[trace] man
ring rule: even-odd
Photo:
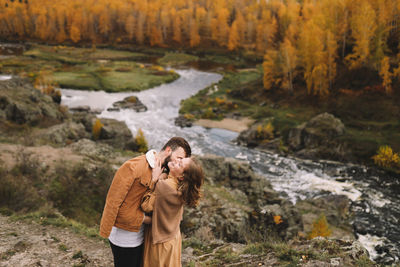
[[[140,204],[143,196],[147,189],[151,189],[155,186],[152,180],[152,169],[157,158],[164,165],[169,161],[177,161],[183,158],[191,156],[191,149],[186,140],[180,137],[172,137],[164,146],[160,152],[152,150],[143,155],[131,159],[127,161],[119,168],[114,177],[108,192],[104,209],[100,225],[100,235],[105,238],[109,239],[110,244],[114,258],[114,267],[132,267],[141,265],[144,235],[144,223],[151,223],[151,218],[144,215],[140,208]]]

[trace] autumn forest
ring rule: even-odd
[[[398,50],[400,1],[394,0],[268,0],[264,1],[250,0],[243,1],[233,0],[89,0],[82,1],[70,0],[52,1],[48,0],[0,0],[0,38],[7,40],[30,40],[56,44],[67,42],[78,44],[129,44],[176,48],[218,48],[263,58],[264,80],[264,89],[296,90],[294,80],[298,78],[304,81],[308,94],[325,95],[329,94],[336,77],[338,66],[352,70],[360,68],[367,68],[377,72],[381,80],[381,88],[389,95],[393,92],[392,84],[400,74]]]

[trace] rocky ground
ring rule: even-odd
[[[112,255],[107,243],[101,240],[86,237],[75,233],[70,229],[57,227],[50,225],[42,225],[36,222],[28,221],[16,221],[12,220],[8,217],[0,215],[0,266],[8,267],[11,266],[90,266],[112,266]]]
[[[35,89],[25,80],[15,79],[0,83],[0,134],[1,142],[0,207],[12,217],[0,216],[0,264],[6,266],[111,266],[111,256],[107,244],[97,236],[96,226],[104,204],[105,196],[114,171],[124,160],[137,155],[137,143],[125,124],[111,119],[103,119],[96,132],[97,117],[89,111],[80,111],[72,114]],[[183,247],[183,262],[185,266],[284,266],[296,264],[308,266],[373,266],[366,251],[354,239],[350,225],[349,200],[342,196],[338,207],[338,199],[324,198],[302,202],[295,206],[278,195],[268,181],[253,172],[250,165],[233,159],[207,155],[199,158],[206,172],[206,181],[204,187],[204,197],[197,209],[186,209],[181,227],[184,236]],[[307,235],[313,230],[315,221],[324,212],[328,220],[332,239],[318,239],[308,240]],[[58,223],[61,221],[75,220],[86,224],[78,229],[92,228],[91,239],[82,231],[75,232],[74,223]],[[28,201],[37,200],[40,205]]]

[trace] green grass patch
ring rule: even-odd
[[[208,54],[201,58],[201,60],[206,61],[214,62],[220,64],[227,65],[231,65],[237,67],[246,67],[246,65],[248,65],[244,59],[238,56],[234,58],[223,55],[212,55]]]
[[[66,228],[70,229],[74,232],[91,238],[95,238],[101,240],[106,240],[98,234],[98,226],[89,227],[72,219],[68,219],[59,213],[51,209],[46,210],[39,211],[23,214],[15,213],[9,217],[13,221],[22,221],[31,222],[33,221],[40,224],[45,226],[49,225],[57,227]],[[59,245],[62,246],[63,244]]]
[[[198,61],[200,59],[196,56],[182,53],[166,53],[163,57],[158,60],[159,63],[163,65],[171,65],[175,66],[178,65],[182,65],[186,64],[190,62]]]
[[[244,250],[243,249],[243,254],[260,255],[264,255],[271,251],[272,246],[268,243],[264,243],[252,243],[248,244]]]
[[[31,73],[36,73],[42,70],[54,70],[60,67],[62,64],[54,61],[50,62],[46,60],[37,59],[25,56],[16,56],[4,59],[3,59],[1,63],[2,67],[0,69],[1,73],[17,74],[21,74],[26,73],[27,76]]]
[[[45,51],[41,49],[36,48],[32,48],[34,49],[29,50],[24,53],[25,56],[28,56],[44,60],[51,61],[57,61],[66,64],[73,64],[71,65],[78,64],[82,64],[86,63],[85,60],[73,57],[55,53]]]
[[[147,66],[133,62],[136,60],[147,60],[150,56],[143,53],[109,49],[103,49],[81,48],[61,46],[55,46],[35,45],[22,56],[10,57],[3,61],[0,67],[1,72],[6,73],[21,74],[30,77],[34,79],[40,71],[46,71],[46,76],[56,84],[62,88],[89,90],[103,90],[108,92],[131,91],[138,91],[150,88],[173,81],[180,76],[173,71],[166,71],[161,67]]]
[[[154,87],[166,83],[171,82],[178,78],[178,74],[172,71],[167,71],[163,69],[155,69],[131,62],[112,61],[105,64],[102,64],[95,62],[91,64],[87,64],[65,71],[53,72],[52,77],[53,81],[63,88],[81,89],[88,90],[103,90],[109,92],[132,91],[138,91]]]
[[[206,254],[212,252],[213,248],[212,246],[205,244],[200,240],[195,237],[191,237],[189,238],[183,239],[182,244],[183,249],[190,247],[194,249],[193,255],[201,255]]]
[[[96,51],[92,52],[85,52],[88,54],[88,58],[91,59],[99,59],[118,60],[122,60],[120,59],[129,60],[138,60],[149,57],[145,54],[136,52],[123,51],[107,49],[96,49]]]
[[[216,84],[214,84],[200,91],[195,95],[190,98],[186,99],[181,103],[181,107],[179,111],[180,114],[192,114],[194,118],[199,119],[203,118],[208,119],[220,120],[227,114],[233,112],[243,112],[251,106],[248,102],[244,101],[237,97],[232,92],[242,89],[246,84],[259,80],[262,74],[259,70],[255,69],[254,71],[236,72],[225,72],[223,79]]]
[[[70,88],[86,90],[101,90],[102,86],[99,80],[93,75],[89,72],[82,72],[84,73],[76,72],[56,72],[52,74],[52,78],[54,82],[58,84],[61,88]]]
[[[145,58],[147,58],[147,55],[142,53],[119,50],[112,49],[96,48],[97,49],[89,48],[83,48],[63,46],[56,46],[34,45],[31,49],[25,52],[24,55],[34,57],[45,59],[45,60],[58,61],[69,64],[76,64],[85,63],[89,60],[135,60]]]

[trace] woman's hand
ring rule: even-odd
[[[152,221],[152,217],[150,216],[145,215],[143,222],[145,224],[151,224]]]
[[[157,156],[155,160],[155,165],[152,171],[152,180],[153,182],[157,182],[160,177],[160,176],[162,173],[164,168],[161,167],[161,161]]]

